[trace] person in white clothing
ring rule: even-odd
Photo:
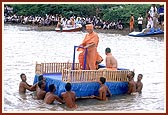
[[[156,29],[158,24],[158,14],[154,9],[153,20],[153,25],[154,29]]]
[[[152,5],[148,13],[149,13],[152,18],[153,18],[155,10],[157,13],[157,8],[155,4],[152,4]]]
[[[142,31],[143,19],[143,18],[140,13],[140,16],[138,18],[138,26],[140,33]]]
[[[149,13],[147,20],[148,20],[146,28],[153,28],[153,21],[151,16],[150,15]]]

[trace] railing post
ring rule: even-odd
[[[74,70],[75,58],[75,54],[76,46],[74,46],[74,50],[73,59],[72,70]]]
[[[106,77],[107,72],[105,68],[103,71],[103,77],[107,78]]]
[[[67,82],[71,82],[71,70],[70,69],[66,69],[68,70],[68,77]]]
[[[87,69],[86,68],[86,60],[87,52],[87,48],[85,49],[84,60],[84,65],[83,70]]]
[[[37,74],[42,74],[42,65],[37,63],[36,61],[35,72]]]
[[[75,50],[76,52],[76,47],[82,48],[84,47],[78,46],[74,46],[74,52],[73,57],[72,70],[74,70],[75,60],[75,52],[76,54]],[[83,70],[87,69],[86,68],[86,64],[87,58],[86,60],[87,52],[87,48],[85,49],[84,60],[84,65]]]

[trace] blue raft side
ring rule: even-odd
[[[83,82],[79,83],[72,83],[72,88],[71,90],[75,92],[77,97],[84,97],[94,95],[98,95],[98,90],[100,86],[98,82]],[[65,92],[65,86],[66,82],[63,82],[61,79],[62,76],[61,73],[51,73],[53,74],[49,73],[51,74],[43,74],[43,75],[46,79],[46,89],[47,93],[49,90],[49,86],[50,84],[54,84],[56,87],[55,95],[56,93],[56,95],[61,96],[61,93],[64,92]],[[126,93],[128,89],[128,82],[106,82],[105,85],[107,85],[110,91],[113,95],[122,94]],[[38,81],[38,75],[35,75],[33,84],[37,83]]]

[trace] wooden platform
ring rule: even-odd
[[[54,93],[60,96],[61,93],[65,91],[64,85],[65,87],[66,82],[70,82],[72,85],[72,90],[76,92],[77,97],[82,97],[94,95],[98,95],[98,90],[99,86],[100,86],[98,82],[100,77],[105,77],[106,79],[106,81],[105,86],[106,84],[109,88],[112,94],[123,94],[127,92],[128,88],[128,82],[127,75],[129,71],[129,70],[124,69],[124,70],[83,70],[78,69],[80,68],[79,62],[74,64],[75,70],[72,70],[72,63],[58,63],[54,62],[56,63],[39,63],[41,64],[36,63],[35,72],[34,85],[37,81],[38,83],[38,77],[41,73],[45,78],[46,76],[46,91],[50,91],[49,90],[48,88],[50,84],[54,83],[57,88],[56,92]]]
[[[80,67],[79,63],[75,63],[74,66],[75,66],[75,70],[72,70],[72,63],[42,63],[40,64],[36,63],[35,73],[38,74],[55,73],[62,73],[62,81],[67,82],[93,82],[98,81],[100,77],[105,77],[106,79],[106,81],[115,82],[128,82],[127,75],[129,71],[129,70],[97,70],[81,70],[79,69]]]

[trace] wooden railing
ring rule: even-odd
[[[72,63],[59,63],[53,62],[55,63],[42,63],[40,64],[36,63],[35,73],[37,74],[52,73],[61,73],[64,69],[68,69],[72,68]],[[80,67],[79,63],[75,63],[74,65],[75,69],[79,69]]]
[[[100,76],[101,77],[105,77],[106,79],[106,81],[111,82],[126,82],[128,81],[127,76],[127,75],[129,71],[130,70],[115,70],[117,71],[109,70],[76,70],[64,69],[62,73],[62,81],[69,82],[95,82],[99,81]]]
[[[101,76],[103,76],[104,72],[103,74],[103,71],[93,70],[76,70],[64,69],[62,73],[62,81],[69,82],[91,82],[98,81]]]
[[[108,82],[109,81],[119,82],[124,81],[122,82],[128,81],[127,75],[129,71],[130,73],[130,70],[115,70],[117,71],[109,70],[105,70],[105,74],[104,75],[106,76],[104,76]]]
[[[105,70],[107,69],[101,70],[81,70],[79,69],[80,67],[79,63],[75,63],[74,68],[75,66],[75,70],[72,70],[72,63],[44,63],[38,64],[36,63],[35,73],[37,74],[52,73],[62,73],[62,81],[69,82],[95,82],[99,81],[100,76],[101,77],[105,77],[106,79],[106,81],[115,82],[124,82],[128,81],[127,76],[129,70]]]

